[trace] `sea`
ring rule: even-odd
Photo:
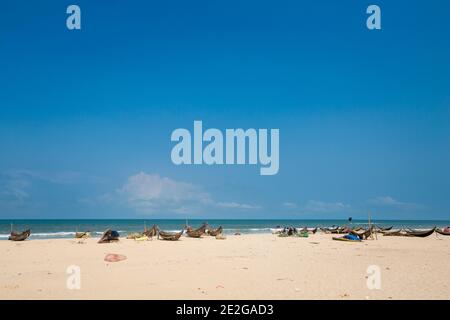
[[[208,222],[209,225],[214,228],[222,226],[225,234],[233,234],[237,232],[245,234],[270,233],[272,228],[293,226],[297,228],[300,227],[327,227],[348,225],[353,227],[360,226],[367,226],[368,220],[339,220],[273,219],[254,219],[250,220],[238,219],[191,219],[187,221],[183,219],[103,219],[96,220],[91,219],[78,220],[0,220],[0,240],[4,240],[8,239],[11,229],[15,231],[20,232],[27,229],[31,229],[31,239],[73,238],[76,231],[90,231],[92,236],[100,236],[105,230],[110,229],[118,231],[121,236],[125,236],[129,233],[138,232],[142,232],[145,227],[149,228],[155,223],[161,230],[174,232],[179,231],[187,224],[194,228],[198,227],[204,222]],[[373,220],[372,223],[381,227],[388,227],[393,226],[393,229],[401,228],[422,229],[431,228],[435,226],[440,227],[445,227],[450,226],[450,220]]]

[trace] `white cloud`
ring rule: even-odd
[[[391,207],[401,209],[417,209],[421,207],[421,206],[415,203],[409,202],[404,202],[397,200],[390,196],[382,196],[372,199],[368,200],[368,203],[373,205],[385,207]]]
[[[35,182],[43,182],[53,184],[70,184],[88,182],[97,182],[101,180],[95,177],[75,172],[68,171],[52,173],[27,170],[9,170],[11,171],[0,172],[0,200],[7,201],[11,203],[24,203],[30,196],[31,191],[30,190]]]
[[[78,172],[72,171],[51,172],[47,172],[27,170],[13,170],[2,173],[11,179],[16,179],[25,180],[31,183],[31,181],[38,180],[50,183],[59,184],[67,184],[84,183],[88,182],[91,183],[100,182],[103,180],[98,177]]]
[[[284,207],[293,209],[298,208],[298,205],[296,203],[290,202],[284,202],[283,205]]]
[[[302,211],[316,213],[332,213],[339,212],[343,210],[347,210],[351,207],[350,206],[341,202],[326,202],[313,200],[309,200],[302,208]]]
[[[217,206],[225,208],[245,209],[260,209],[261,207],[259,206],[247,204],[245,204],[234,202],[219,202],[218,201]]]
[[[252,205],[233,202],[216,202],[209,193],[205,192],[199,187],[189,183],[177,181],[166,177],[162,177],[157,174],[148,174],[144,172],[139,173],[129,177],[126,182],[117,192],[120,199],[128,206],[141,213],[159,213],[170,212],[182,214],[198,212],[207,208],[246,209],[257,209],[261,207]],[[109,199],[112,197],[105,197]]]
[[[350,205],[339,202],[328,202],[313,200],[308,200],[307,202],[301,205],[293,202],[286,202],[282,203],[283,207],[291,212],[295,211],[296,212],[303,214],[321,213],[325,214],[330,213],[340,213],[343,211],[347,211],[351,209]]]
[[[172,211],[177,211],[189,204],[193,205],[197,203],[206,203],[210,201],[208,194],[203,193],[200,189],[193,185],[188,183],[176,181],[166,177],[161,177],[156,174],[148,174],[141,172],[128,178],[127,182],[116,192],[125,199],[128,204],[139,211],[148,212],[152,212],[159,209],[169,209]]]
[[[161,177],[156,174],[148,174],[141,172],[128,178],[128,180],[124,186],[118,191],[127,195],[130,201],[150,201],[168,199],[166,200],[177,201],[199,197],[200,193],[194,185],[182,182],[175,181],[166,177]]]
[[[15,204],[23,203],[29,197],[29,193],[27,189],[30,187],[31,183],[29,180],[19,175],[8,173],[0,173],[0,200]]]

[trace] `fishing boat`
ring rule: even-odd
[[[349,234],[351,234],[355,235],[360,238],[360,239],[365,240],[372,235],[373,231],[373,229],[371,228],[367,229],[362,229],[362,231],[356,231],[355,229],[350,231]]]
[[[179,240],[179,239],[183,233],[184,230],[182,229],[181,231],[177,233],[167,232],[160,230],[158,233],[158,239],[170,241],[175,241]]]
[[[382,232],[384,236],[407,236],[407,234],[405,230],[403,229],[395,229],[397,230],[385,231],[387,232]]]
[[[303,228],[299,228],[299,232],[306,232],[311,234],[315,234],[317,232],[318,228],[317,227],[315,228],[311,228],[305,227]]]
[[[272,234],[278,234],[282,233],[283,229],[284,228],[271,228],[270,230]]]
[[[146,229],[143,233],[143,235],[144,235],[150,238],[154,236],[157,236],[159,230],[158,226],[154,224],[150,229]]]
[[[193,230],[186,230],[186,234],[188,237],[195,238],[199,238],[205,233],[203,232]]]
[[[78,239],[82,239],[89,238],[90,236],[90,232],[86,231],[87,232],[76,232],[75,234],[75,238]]]
[[[128,239],[132,239],[134,240],[138,238],[140,238],[144,236],[146,236],[142,233],[130,233],[132,234],[128,234],[126,238]]]
[[[207,230],[207,234],[211,236],[216,236],[222,233],[223,229],[222,226],[219,226],[217,229],[213,230],[209,229]]]
[[[118,241],[120,236],[118,232],[110,229],[109,229],[105,231],[102,236],[98,242],[99,243],[108,243]]]
[[[208,226],[207,223],[203,223],[203,225],[197,229],[194,230],[190,227],[187,228],[186,233],[188,237],[197,238],[199,238],[205,233]]]
[[[396,236],[415,237],[426,237],[432,234],[433,234],[436,229],[437,228],[433,228],[429,230],[416,230],[408,229],[410,230],[402,229],[392,231],[388,231],[383,233],[384,236]]]
[[[15,241],[23,241],[27,239],[31,234],[31,230],[29,229],[28,229],[24,231],[20,233],[18,233],[13,231],[12,230],[10,235],[8,239],[8,240]]]
[[[134,240],[137,241],[145,241],[149,240],[149,237],[145,235],[140,236],[142,237],[135,237]]]
[[[283,237],[286,236],[292,236],[297,234],[298,232],[298,230],[296,228],[291,226],[292,227],[285,227],[279,234],[279,236]]]
[[[434,233],[434,232],[436,229],[435,227],[429,230],[421,231],[423,230],[414,230],[406,231],[407,235],[407,236],[420,237],[427,237]]]
[[[325,228],[321,228],[321,230],[328,234],[339,234],[346,233],[348,232],[347,227],[343,227],[335,226],[337,227]]]
[[[435,231],[439,234],[449,236],[450,234],[450,228],[446,227],[448,228],[443,229],[439,229],[437,227]]]

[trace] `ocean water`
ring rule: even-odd
[[[14,231],[22,231],[29,228],[32,233],[30,239],[73,238],[76,231],[90,231],[93,236],[100,236],[107,229],[112,229],[118,231],[121,236],[125,236],[129,233],[134,232],[142,232],[145,224],[149,228],[154,224],[158,225],[160,229],[167,231],[178,231],[186,225],[186,220],[182,219],[178,220],[172,219],[130,219],[94,220],[87,219],[83,220],[0,220],[0,240],[6,240],[9,236],[12,223]],[[335,225],[347,225],[350,223],[346,220],[307,220],[295,219],[289,220],[281,219],[265,220],[213,219],[208,220],[192,219],[187,222],[194,228],[199,226],[205,221],[215,228],[221,225],[224,229],[224,234],[232,234],[238,231],[243,234],[256,233],[271,233],[270,229],[278,226],[311,227],[327,227]],[[375,220],[371,222],[382,227],[387,227],[392,226],[396,228],[408,227],[414,229],[421,229],[430,228],[435,226],[440,227],[450,226],[450,220],[443,221],[425,220]],[[367,226],[367,220],[352,220],[352,226]]]

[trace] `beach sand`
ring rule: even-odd
[[[274,235],[254,235],[228,236],[226,240],[217,240],[211,236],[198,239],[182,237],[180,241],[174,242],[155,240],[145,242],[123,239],[118,243],[97,244],[95,239],[89,239],[81,243],[73,239],[31,240],[23,242],[0,241],[0,299],[450,299],[450,237],[432,235],[426,238],[384,237],[378,234],[378,240],[370,240],[359,243],[332,241],[332,235],[322,234],[312,235],[308,238],[281,238]],[[80,289],[68,289],[66,284],[69,276],[66,271],[72,264],[80,267]],[[372,265],[380,270],[380,289],[369,289],[367,285],[367,268]],[[113,263],[104,262],[104,256],[110,253],[126,255],[126,260]],[[378,278],[371,275],[369,280]]]

